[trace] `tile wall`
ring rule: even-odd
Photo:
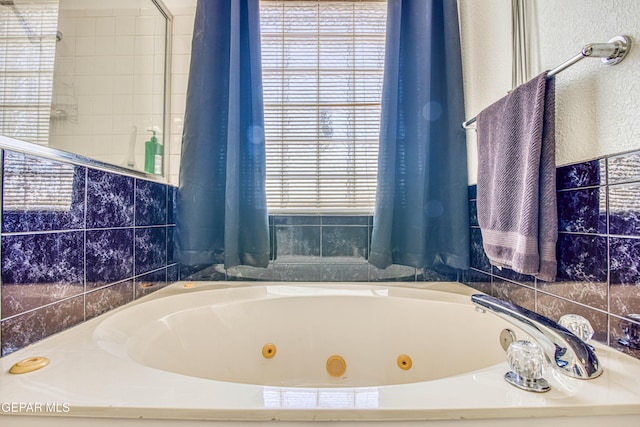
[[[138,298],[178,279],[178,267],[173,261],[173,236],[175,225],[174,203],[176,188],[159,183],[9,151],[2,153],[2,227],[0,237],[1,298],[0,335],[2,356]]]
[[[413,281],[456,280],[455,275],[398,266],[379,271],[367,263],[372,225],[372,216],[299,216],[271,215],[270,222],[274,258],[267,269],[236,267],[227,271],[217,264],[194,273],[173,263],[173,237],[175,226],[175,187],[86,167],[57,162],[4,150],[2,172],[1,287],[0,336],[3,355],[120,306],[180,278],[201,280],[365,281],[390,280]],[[482,240],[475,213],[475,186],[470,186],[471,242],[472,268],[458,275],[461,281],[487,293],[506,299],[557,320],[563,313],[578,313],[590,320],[596,332],[595,339],[639,358],[640,303],[640,151],[558,168],[558,204],[560,232],[558,242],[559,274],[556,282],[548,283],[508,270],[491,267],[482,249]]]
[[[53,75],[51,128],[46,143],[53,147],[92,158],[98,158],[108,163],[143,170],[145,142],[151,138],[150,129],[162,130],[164,126],[165,52],[165,20],[150,1],[147,6],[132,1],[130,7],[114,9],[107,4],[99,8],[86,8],[84,4],[61,1],[58,22],[59,41],[55,45],[55,71]],[[160,131],[157,136],[160,143],[165,144],[165,135]]]
[[[462,275],[462,281],[484,292],[513,302],[556,320],[565,313],[577,313],[589,319],[595,330],[595,339],[640,359],[640,152],[627,153],[557,168],[557,189],[559,232],[557,248],[558,264],[558,276],[556,282],[544,282],[506,269],[500,270],[491,266],[483,251],[481,233],[477,223],[475,186],[470,186],[471,241],[472,269]]]
[[[167,177],[170,183],[177,185],[179,181],[179,174],[184,116],[186,107],[186,97],[191,55],[191,45],[195,15],[195,6],[172,9],[173,16],[172,35],[171,76],[171,124],[170,129],[171,133],[168,140],[168,172]]]
[[[255,268],[243,266],[235,267],[226,271],[223,266],[217,265],[209,267],[189,276],[193,280],[259,280],[292,281],[437,281],[456,280],[456,275],[397,265],[382,270],[369,265],[367,261],[373,222],[370,215],[354,216],[332,215],[272,215],[269,217],[273,259],[268,268]],[[183,270],[183,277],[190,273]]]

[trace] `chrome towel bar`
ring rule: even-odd
[[[623,60],[631,48],[631,38],[625,35],[614,37],[606,43],[591,43],[584,46],[580,53],[549,71],[547,76],[551,77],[566,69],[585,58],[602,58],[602,62],[607,65],[613,65],[617,64]],[[472,124],[476,123],[476,116],[462,123],[462,127],[466,129],[470,129]]]

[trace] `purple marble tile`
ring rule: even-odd
[[[293,226],[285,225],[285,226],[275,226],[276,236],[277,259],[280,260],[295,258],[302,262],[306,261],[308,262],[319,261],[320,256],[321,226],[313,226],[299,225]]]
[[[182,264],[178,264],[179,274],[179,280],[197,280],[192,277],[200,271],[204,270],[207,266],[191,266]],[[225,280],[226,274],[223,269],[222,274],[218,276],[217,280]],[[212,279],[215,280],[217,279]]]
[[[621,316],[626,316],[630,314],[640,314],[640,239],[622,238],[611,237],[610,240],[610,309],[611,313]]]
[[[220,281],[227,280],[227,274],[223,264],[188,266],[180,264],[179,267],[179,280],[202,281]]]
[[[607,234],[606,201],[606,187],[600,187],[598,188],[592,188],[575,190],[563,191],[557,193],[558,208],[558,223],[560,231],[587,233],[592,233]]]
[[[386,268],[382,269],[377,268],[369,264],[368,271],[369,281],[383,281],[406,282],[414,282],[417,278],[417,268],[394,264],[391,265]]]
[[[607,161],[608,179],[608,183],[611,184],[623,182],[640,181],[640,151],[634,152],[608,158]]]
[[[86,313],[86,319],[88,320],[119,307],[133,300],[133,280],[118,283],[87,293],[85,297]]]
[[[135,246],[134,250],[135,256],[135,263],[134,270],[136,276],[166,266],[166,227],[151,227],[147,228],[135,228]]]
[[[458,281],[458,270],[453,269],[449,269],[446,267],[440,267],[417,269],[416,280],[417,281],[427,282]]]
[[[321,225],[321,216],[317,215],[274,215],[273,217],[274,225]]]
[[[477,197],[477,185],[475,184],[471,184],[473,185],[469,185],[468,190],[468,196],[470,200],[476,199]]]
[[[534,286],[535,282],[535,277],[528,275],[518,273],[508,268],[498,268],[494,266],[492,272],[495,276],[525,285]]]
[[[558,189],[564,189],[597,186],[606,184],[606,164],[604,159],[600,160],[596,160],[570,165],[559,167],[556,174],[557,186]]]
[[[606,344],[608,336],[608,317],[607,313],[600,311],[551,295],[540,292],[537,294],[538,306],[538,313],[551,319],[557,322],[563,314],[577,314],[587,319],[591,324],[594,330],[593,340]]]
[[[154,182],[137,179],[135,189],[135,226],[165,225],[167,222],[167,186],[163,184]]]
[[[266,268],[254,267],[242,265],[236,266],[226,270],[226,280],[231,281],[273,281],[275,274],[275,267],[271,265]]]
[[[608,196],[609,202],[609,233],[615,235],[640,236],[640,183],[626,184],[609,186],[609,192]]]
[[[134,276],[134,228],[128,228],[126,229],[87,230],[86,235],[86,272],[87,288],[92,289],[99,287],[105,284],[117,282]]]
[[[369,226],[369,215],[321,215],[321,221],[322,225],[358,225]]]
[[[274,274],[275,280],[282,281],[322,281],[322,275],[321,264],[286,264],[276,264]]]
[[[468,286],[486,294],[491,295],[492,287],[492,276],[483,272],[473,269],[462,271],[461,282]]]
[[[167,226],[167,264],[171,264],[176,262],[174,254],[175,252],[175,238],[174,240],[175,232],[175,226]]]
[[[168,193],[167,194],[167,224],[175,224],[176,220],[176,208],[177,196],[178,188],[173,186],[168,186],[167,189]]]
[[[535,290],[529,287],[523,286],[507,281],[499,279],[494,277],[490,295],[505,300],[530,310],[535,310]]]
[[[323,225],[321,229],[321,255],[323,258],[330,257],[335,258],[335,262],[352,262],[357,259],[366,260],[368,256],[368,226],[325,226]]]
[[[162,268],[162,269],[155,271],[136,277],[135,282],[135,299],[139,298],[163,288],[168,285],[166,268]]]
[[[357,264],[321,264],[321,281],[337,282],[341,282],[345,281],[350,282],[365,282],[369,280],[368,269],[368,263],[361,263]]]
[[[470,225],[473,226],[479,226],[477,212],[477,201],[475,200],[470,200],[469,203],[469,217]]]
[[[178,264],[174,264],[167,267],[167,280],[170,284],[179,280],[179,266]]]
[[[2,235],[2,313],[4,318],[81,293],[84,289],[84,245],[82,232],[53,233],[20,235]]]
[[[84,319],[84,296],[78,296],[4,320],[0,323],[1,335],[1,356],[5,356],[51,335],[81,323]]]
[[[490,273],[491,271],[491,265],[488,258],[485,253],[483,248],[483,244],[481,232],[479,228],[472,227],[470,231],[470,241],[471,246],[470,250],[471,256],[471,267],[480,270]]]
[[[560,297],[601,310],[607,310],[608,287],[606,280],[593,282],[581,281],[549,282],[537,281],[537,290]]]
[[[84,227],[85,201],[85,182],[86,168],[7,151],[4,156],[2,232],[20,232],[79,229]]]
[[[537,281],[538,290],[559,296],[592,307],[603,310],[607,310],[608,291],[607,278],[607,241],[606,237],[594,235],[566,234],[560,233],[558,240],[558,274],[556,282],[549,282]]]
[[[607,280],[607,241],[606,237],[596,235],[574,234],[559,233],[557,246],[558,266],[558,281],[597,282],[602,282]]]
[[[134,225],[134,178],[101,171],[92,169],[88,169],[87,174],[87,212],[86,225],[87,229],[98,228],[127,227]]]
[[[640,359],[640,322],[626,318],[622,319],[615,316],[610,316],[610,345],[615,348],[633,357]]]

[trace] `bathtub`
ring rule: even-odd
[[[593,380],[572,379],[550,369],[546,375],[552,390],[544,394],[528,393],[507,384],[503,378],[508,369],[498,337],[504,328],[512,329],[521,340],[528,337],[521,331],[494,315],[475,311],[468,296],[477,292],[458,283],[426,283],[417,288],[395,283],[362,284],[201,282],[178,282],[151,295],[0,359],[0,424],[15,426],[145,426],[254,425],[261,421],[282,422],[289,426],[358,421],[358,425],[449,426],[551,425],[586,426],[615,422],[617,426],[640,426],[640,362],[607,347],[595,345],[605,373]],[[51,362],[46,368],[15,376],[7,372],[15,362],[36,356],[46,356]]]

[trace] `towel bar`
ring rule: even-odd
[[[591,43],[584,46],[580,53],[549,71],[546,76],[551,77],[568,68],[581,60],[585,58],[601,58],[603,63],[607,65],[616,65],[624,59],[631,47],[631,38],[625,35],[613,37],[608,43]],[[463,129],[470,129],[472,124],[476,123],[476,116],[462,123]]]

